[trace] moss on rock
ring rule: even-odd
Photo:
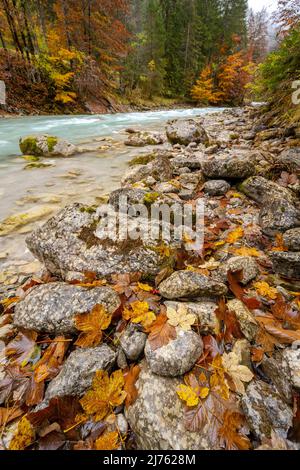
[[[58,139],[56,137],[50,136],[48,137],[47,138],[48,151],[51,153],[55,150],[54,149],[58,142]]]
[[[42,156],[43,152],[39,147],[37,143],[37,138],[35,137],[29,136],[25,138],[20,140],[20,149],[23,155],[38,156]]]

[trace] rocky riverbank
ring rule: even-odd
[[[27,237],[27,247],[45,268],[17,288],[6,288],[6,297],[1,302],[0,339],[2,347],[0,377],[0,447],[14,449],[175,449],[179,450],[226,449],[299,449],[300,331],[300,142],[297,129],[265,128],[256,109],[246,108],[226,111],[199,119],[171,122],[159,132],[137,132],[129,128],[126,146],[152,146],[152,152],[134,160],[124,177],[120,188],[109,194],[107,202],[118,213],[120,197],[125,195],[130,204],[142,203],[149,208],[164,204],[190,205],[195,209],[199,199],[205,206],[204,244],[201,250],[190,250],[191,241],[186,234],[180,242],[172,236],[170,242],[142,240],[101,240],[101,215],[99,207],[75,203],[68,205]],[[135,218],[132,214],[128,224],[134,226]]]

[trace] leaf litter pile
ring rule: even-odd
[[[49,276],[30,279],[12,296],[1,301],[0,333],[1,342],[0,395],[0,448],[14,450],[111,450],[136,448],[135,434],[120,418],[139,398],[138,381],[144,359],[143,354],[135,361],[128,361],[110,371],[96,370],[91,387],[79,396],[60,396],[45,400],[46,389],[58,374],[72,351],[106,344],[115,351],[120,351],[120,339],[129,324],[146,335],[152,350],[156,352],[176,339],[181,331],[202,334],[203,352],[191,370],[180,378],[181,382],[177,389],[177,398],[184,409],[184,426],[186,433],[207,433],[215,449],[235,450],[276,449],[285,450],[293,447],[299,440],[300,399],[294,387],[290,403],[294,418],[286,437],[275,429],[270,429],[268,438],[259,439],[248,420],[241,404],[249,386],[259,380],[269,384],[272,380],[263,365],[266,360],[276,360],[286,347],[294,347],[300,340],[300,291],[274,274],[268,257],[265,253],[284,249],[282,238],[279,234],[272,240],[263,235],[258,225],[244,226],[240,216],[244,208],[226,210],[230,197],[244,199],[243,195],[231,192],[218,200],[220,216],[206,224],[205,243],[202,253],[187,251],[184,246],[175,253],[169,250],[170,266],[165,267],[153,281],[143,279],[139,273],[118,275],[105,279],[97,279],[95,273],[86,272],[84,281],[70,283],[91,290],[100,286],[111,286],[121,299],[121,307],[110,315],[101,304],[96,304],[90,311],[73,316],[77,334],[70,336],[53,336],[26,330],[17,331],[13,324],[14,308],[30,292],[38,286],[57,280]],[[255,259],[258,269],[257,277],[245,284],[242,270],[227,272],[228,295],[218,300],[213,331],[204,332],[199,316],[189,311],[184,300],[179,308],[166,306],[160,294],[159,284],[177,270],[193,271],[210,278],[222,267],[222,260],[229,254]],[[257,211],[256,206],[248,201],[246,211]],[[164,255],[168,250],[163,245]]]

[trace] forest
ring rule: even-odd
[[[45,2],[38,0],[0,0],[0,79],[6,81],[8,92],[8,105],[12,110],[21,109],[25,112],[39,111],[51,113],[87,111],[118,109],[118,105],[137,105],[157,100],[161,105],[166,100],[192,101],[202,104],[240,104],[246,93],[245,85],[251,80],[258,64],[265,58],[268,48],[268,15],[265,9],[260,12],[248,11],[247,0],[55,0]],[[289,8],[291,2],[284,0],[284,4]]]

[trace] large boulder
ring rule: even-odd
[[[109,314],[114,313],[121,304],[119,297],[114,290],[108,287],[96,287],[91,289],[59,282],[56,282],[33,287],[29,290],[25,298],[16,305],[14,317],[14,324],[18,327],[53,334],[71,334],[77,332],[74,322],[75,315],[90,312],[95,305],[100,304],[104,307]]]
[[[130,134],[128,138],[125,142],[126,147],[127,146],[140,147],[151,145],[159,145],[164,143],[165,139],[165,138],[162,134],[155,132],[149,132],[141,131],[139,132],[135,132]]]
[[[40,261],[44,263],[49,272],[65,280],[82,279],[85,272],[94,272],[100,277],[106,276],[116,273],[140,272],[149,275],[156,275],[170,258],[156,248],[161,244],[160,240],[151,243],[148,241],[144,242],[141,238],[132,240],[127,236],[126,240],[115,239],[110,231],[111,239],[107,237],[107,229],[105,234],[106,219],[92,209],[76,203],[66,207],[42,226],[37,229],[27,238],[26,243],[30,250]],[[137,220],[128,218],[128,224],[135,224]],[[115,215],[119,217],[120,213]]]
[[[203,343],[201,337],[193,331],[189,331],[177,330],[177,337],[166,345],[153,351],[150,340],[146,341],[145,356],[148,364],[153,373],[161,376],[172,377],[181,376],[190,371],[193,367],[203,352]]]
[[[210,433],[207,432],[207,426],[202,433],[186,431],[184,423],[184,406],[177,394],[177,389],[182,382],[176,378],[168,378],[155,375],[146,364],[142,363],[139,378],[136,384],[138,392],[137,401],[126,410],[126,417],[133,432],[135,433],[138,450],[208,450],[213,448],[213,444],[210,441]]]
[[[255,155],[250,150],[233,150],[228,153],[220,153],[213,155],[205,156],[202,162],[202,171],[207,178],[216,179],[243,179],[254,174],[255,174]]]
[[[169,121],[166,128],[167,137],[172,144],[188,145],[193,142],[198,143],[208,144],[210,138],[200,122],[198,122],[193,119],[186,119],[184,120],[177,120]]]
[[[208,277],[193,271],[179,271],[174,273],[160,284],[159,287],[160,294],[165,298],[170,300],[174,300],[187,297],[187,298],[217,296],[221,296],[227,294],[227,287],[222,283],[214,280]]]
[[[78,150],[76,146],[62,139],[60,139],[54,136],[46,135],[39,135],[35,136],[27,136],[20,139],[19,143],[20,149],[23,155],[31,155],[41,157],[69,157],[75,154]]]
[[[116,358],[116,354],[108,345],[100,345],[99,347],[84,349],[77,349],[72,352],[65,362],[59,374],[50,383],[46,391],[45,398],[47,401],[54,397],[71,396],[77,396],[79,397],[84,394],[87,390],[91,388],[95,373],[99,370],[105,370],[110,371],[114,365]]]

